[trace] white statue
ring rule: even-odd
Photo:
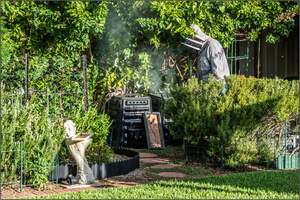
[[[77,174],[75,178],[75,182],[77,182],[80,184],[84,184],[91,183],[95,181],[91,168],[89,166],[87,161],[85,157],[85,151],[87,147],[92,141],[91,135],[90,134],[86,134],[76,135],[76,127],[73,121],[69,120],[66,120],[64,124],[65,131],[66,137],[66,142],[69,149],[71,153],[77,164]]]

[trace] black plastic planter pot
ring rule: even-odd
[[[138,168],[139,168],[139,153],[131,150],[125,149],[114,149],[114,152],[117,154],[125,155],[130,158],[126,160],[117,161],[109,163],[105,163],[91,164],[90,166],[96,179],[102,179],[126,174]],[[50,174],[49,179],[49,181],[57,181],[66,180],[69,174],[76,175],[76,165],[68,164],[62,164],[55,167]]]

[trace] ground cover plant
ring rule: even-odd
[[[237,173],[215,177],[210,177],[194,180],[179,180],[161,181],[149,184],[148,184],[125,188],[114,188],[79,192],[67,193],[59,195],[49,196],[43,199],[49,198],[56,199],[140,199],[141,197],[147,199],[172,199],[176,198],[187,199],[198,199],[202,198],[207,199],[214,199],[218,198],[235,199],[297,199],[298,197],[298,184],[297,184],[299,176],[297,171],[267,171],[265,172],[259,172]]]

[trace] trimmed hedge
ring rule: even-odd
[[[204,141],[208,141],[207,151],[204,152],[208,159],[231,166],[235,166],[255,161],[272,161],[278,152],[280,133],[283,126],[283,122],[295,118],[299,107],[298,96],[298,82],[278,79],[259,79],[251,77],[247,78],[243,76],[232,76],[227,80],[228,90],[225,96],[219,95],[223,85],[211,77],[207,83],[198,80],[194,77],[181,85],[175,85],[171,90],[171,99],[167,101],[165,109],[166,117],[174,120],[170,125],[172,134],[183,137],[186,142],[192,144],[199,144]]]

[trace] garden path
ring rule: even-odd
[[[173,169],[180,166],[179,164],[172,164],[169,158],[159,158],[157,154],[151,153],[140,153],[140,161],[141,163],[145,163],[154,164],[153,166],[150,166],[150,168],[155,169],[162,170],[169,169]],[[157,175],[164,178],[182,178],[186,177],[186,174],[179,172],[170,171],[167,171],[163,172],[158,172],[158,174]]]

